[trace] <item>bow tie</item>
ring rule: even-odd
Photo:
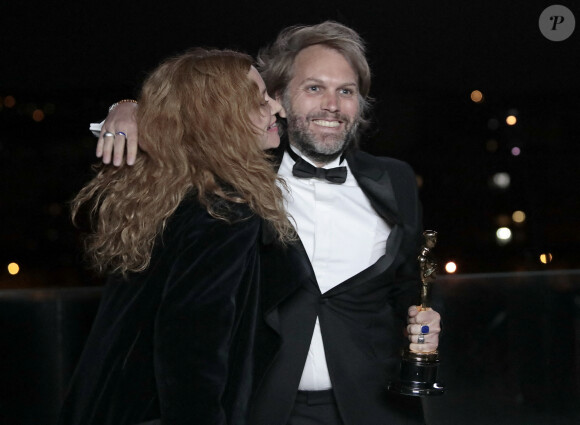
[[[288,146],[288,151],[295,163],[292,170],[293,175],[298,178],[312,178],[325,179],[332,183],[341,184],[345,182],[347,175],[347,168],[343,166],[327,169],[315,167],[300,157]]]

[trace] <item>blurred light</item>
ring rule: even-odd
[[[525,213],[523,211],[517,210],[518,211],[514,211],[512,215],[512,220],[517,223],[522,223],[525,221],[526,217]]]
[[[50,115],[54,113],[56,108],[56,106],[52,103],[46,103],[42,108],[44,112],[46,115]]]
[[[519,156],[521,152],[521,149],[518,147],[513,147],[511,150],[511,154],[514,156]]]
[[[35,109],[32,113],[32,117],[34,121],[39,122],[43,120],[45,115],[43,111],[39,109]]]
[[[508,115],[506,119],[506,123],[511,126],[515,125],[517,122],[517,120],[516,116],[512,115]]]
[[[500,227],[506,227],[511,223],[510,218],[508,215],[504,214],[501,214],[496,217],[496,224]]]
[[[502,189],[506,189],[510,186],[511,180],[510,176],[508,173],[504,172],[500,172],[493,175],[492,180],[492,184],[496,187]]]
[[[14,275],[18,274],[20,269],[20,268],[18,264],[13,262],[14,263],[10,263],[7,268],[9,273],[9,274]]]
[[[482,92],[478,90],[474,90],[473,92],[472,90],[470,97],[472,101],[476,103],[480,103],[483,102],[484,98],[483,94]]]
[[[416,175],[416,182],[418,187],[421,188],[423,187],[424,181],[422,176],[420,175]]]
[[[512,238],[512,233],[510,229],[506,227],[500,227],[496,232],[496,239],[498,244],[503,245],[504,245],[510,242]]]
[[[455,262],[449,261],[451,262],[447,262],[445,266],[445,269],[447,273],[452,274],[456,272],[457,268],[457,266]]]
[[[486,142],[486,150],[493,153],[497,151],[498,147],[498,143],[495,139],[491,139]]]
[[[551,262],[553,258],[551,253],[544,253],[540,255],[540,260],[543,264],[547,264]]]
[[[492,118],[488,120],[488,129],[493,130],[495,130],[499,128],[499,122],[497,119],[493,118]]]
[[[8,107],[6,108],[11,108],[15,106],[16,102],[14,97],[9,95],[4,98],[4,106]]]

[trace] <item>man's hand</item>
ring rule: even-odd
[[[113,157],[113,165],[120,166],[123,161],[126,147],[126,161],[128,165],[133,165],[135,161],[138,149],[137,127],[135,113],[137,109],[137,104],[129,102],[119,103],[108,115],[102,126],[96,149],[96,155],[98,158],[102,157],[103,163],[108,164],[111,162],[111,157]]]
[[[440,314],[431,309],[424,310],[420,310],[421,306],[411,306],[408,310],[406,333],[410,342],[410,350],[416,352],[432,352],[436,350],[438,346],[440,329]]]

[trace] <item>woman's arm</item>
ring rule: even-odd
[[[227,423],[221,400],[228,381],[229,352],[236,313],[236,296],[242,285],[254,283],[247,281],[253,276],[247,273],[248,264],[253,264],[260,220],[254,218],[231,225],[208,217],[188,229],[178,256],[174,260],[166,282],[162,301],[157,315],[154,341],[155,367],[163,423],[179,425],[187,423],[218,425]]]

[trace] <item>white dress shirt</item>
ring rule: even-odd
[[[295,161],[285,152],[278,174],[284,178],[291,192],[285,195],[286,206],[313,267],[321,293],[324,293],[375,263],[385,252],[390,229],[386,222],[378,216],[352,174],[345,160],[342,165],[339,158],[323,167],[328,168],[346,165],[348,174],[344,184],[334,184],[324,180],[313,178],[307,179],[294,177],[291,172]],[[327,366],[319,322],[317,318],[299,389],[303,390],[324,390],[332,387]],[[295,152],[300,155],[298,151],[292,147]]]

